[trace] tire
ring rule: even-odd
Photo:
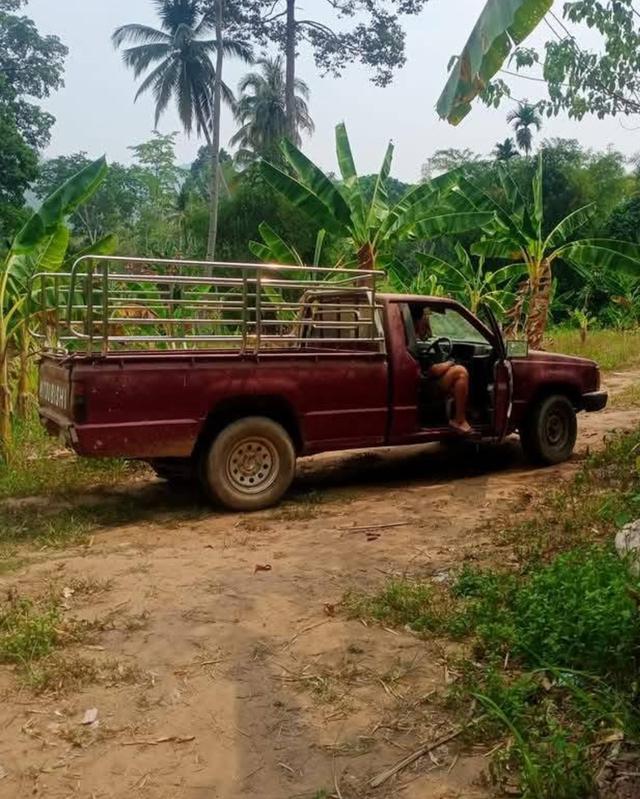
[[[534,405],[520,431],[521,443],[526,456],[533,463],[544,465],[557,464],[567,460],[574,450],[577,434],[577,421],[575,407],[565,395],[550,395]]]
[[[254,511],[269,507],[277,503],[290,487],[295,472],[296,454],[290,437],[283,427],[269,418],[256,416],[243,418],[230,424],[219,433],[205,452],[201,463],[200,476],[205,491],[212,500],[228,509],[236,511]]]

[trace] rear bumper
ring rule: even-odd
[[[52,409],[47,407],[40,407],[39,411],[40,421],[50,435],[59,438],[68,446],[74,448],[77,443],[77,437],[74,425],[68,418]]]
[[[608,393],[605,391],[597,391],[588,393],[582,395],[582,402],[584,409],[588,412],[595,412],[604,409],[607,404],[608,398]]]

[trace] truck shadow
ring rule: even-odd
[[[531,471],[535,468],[525,460],[517,438],[512,438],[500,445],[477,445],[463,441],[444,444],[433,444],[375,450],[334,453],[330,455],[314,456],[300,460],[297,474],[291,492],[300,495],[324,488],[336,488],[353,486],[406,485],[439,484],[502,472]]]
[[[498,446],[476,446],[461,442],[375,450],[345,451],[304,458],[299,462],[295,481],[285,500],[305,501],[314,495],[329,490],[338,492],[335,498],[340,499],[340,492],[356,488],[365,493],[370,489],[443,485],[468,479],[487,477],[493,474],[526,474],[534,469],[525,462],[517,438]],[[150,523],[167,529],[184,522],[196,522],[225,512],[212,507],[198,487],[187,485],[178,487],[156,479],[146,479],[146,475],[129,484],[99,487],[70,496],[34,497],[0,502],[0,540],[23,542],[30,539],[52,539],[73,540],[76,535],[138,523]]]

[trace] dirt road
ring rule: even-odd
[[[439,576],[465,559],[479,559],[491,551],[490,535],[477,531],[516,499],[524,506],[533,494],[572,474],[587,449],[599,446],[606,432],[640,423],[640,410],[615,410],[581,417],[579,446],[574,460],[558,468],[534,471],[523,464],[516,441],[478,455],[434,447],[316,457],[301,463],[293,498],[278,508],[249,516],[212,513],[203,507],[199,518],[185,518],[179,510],[194,504],[193,496],[175,496],[176,512],[163,512],[154,523],[113,528],[95,535],[88,546],[36,556],[27,567],[0,579],[3,592],[16,587],[25,596],[75,586],[67,595],[68,615],[96,621],[96,637],[63,650],[65,675],[101,672],[101,681],[57,695],[38,696],[19,686],[11,668],[0,669],[0,797],[195,799],[326,797],[474,798],[490,795],[479,778],[488,761],[480,754],[455,757],[456,744],[440,749],[374,791],[366,780],[425,741],[435,739],[450,726],[429,698],[452,678],[444,649],[411,636],[345,619],[335,607],[348,589],[380,585],[386,577],[403,572]],[[167,499],[167,486],[150,480],[129,488],[142,504]],[[609,388],[616,392],[640,378],[640,371],[608,375]],[[96,724],[80,724],[89,708],[99,711]],[[368,532],[350,528],[374,525]]]

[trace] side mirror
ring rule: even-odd
[[[527,358],[529,351],[529,346],[527,340],[511,340],[506,342],[507,358]]]

